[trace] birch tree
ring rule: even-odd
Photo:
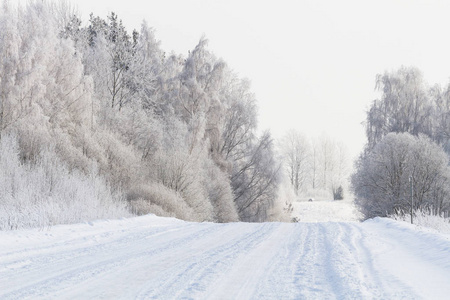
[[[394,72],[386,72],[382,75],[377,75],[376,84],[376,89],[382,93],[381,99],[374,100],[367,114],[366,121],[366,133],[368,140],[368,145],[369,149],[373,148],[377,142],[390,132],[407,132],[416,136],[421,133],[432,137],[433,133],[432,114],[433,109],[423,79],[423,75],[418,69],[403,67]]]

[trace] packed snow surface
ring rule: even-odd
[[[149,215],[130,219],[58,226],[39,230],[27,230],[0,232],[0,299],[231,299],[447,299],[450,294],[450,236],[419,229],[415,226],[380,218],[360,223],[353,222],[229,224],[192,223]]]

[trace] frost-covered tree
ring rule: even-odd
[[[220,165],[220,160],[230,162],[235,162],[244,159],[247,155],[246,150],[247,144],[255,138],[255,132],[257,128],[257,111],[256,102],[254,96],[249,90],[249,82],[246,80],[241,80],[232,74],[229,74],[228,82],[222,91],[223,103],[224,108],[217,122],[219,126],[215,137],[211,136],[211,152]]]
[[[390,133],[374,146],[372,150],[361,157],[356,166],[356,173],[352,175],[352,186],[357,198],[356,202],[367,219],[376,216],[385,216],[399,212],[405,212],[410,210],[410,180],[412,180],[413,186],[414,209],[422,209],[430,206],[437,214],[450,209],[448,200],[450,196],[448,187],[450,182],[448,162],[448,158],[443,150],[426,136],[422,135],[415,137],[407,133]]]
[[[89,124],[89,105],[91,101],[91,81],[84,76],[82,64],[80,58],[75,56],[71,41],[59,39],[54,20],[50,17],[51,9],[44,4],[33,3],[24,8],[14,8],[4,9],[2,13],[1,22],[4,26],[2,33],[5,43],[0,44],[6,59],[0,61],[1,75],[1,130],[14,130],[27,134],[29,138],[20,138],[26,156],[32,156],[39,144],[59,136],[58,150],[65,151],[71,146],[63,141],[77,128],[83,128]]]
[[[3,5],[0,11],[0,54],[1,58],[0,67],[0,133],[21,117],[27,114],[27,110],[22,109],[21,101],[18,96],[19,91],[16,85],[17,80],[16,75],[18,72],[18,67],[21,57],[21,43],[22,43],[18,26],[19,21],[14,9],[9,6],[7,2],[3,2]]]
[[[222,82],[223,72],[225,65],[221,60],[217,60],[211,52],[207,50],[207,40],[202,38],[193,51],[191,51],[184,64],[183,71],[178,75],[179,85],[176,107],[175,108],[177,112],[188,125],[191,136],[190,146],[191,150],[199,144],[202,140],[208,136],[209,132],[214,130],[215,120],[214,108],[220,101],[218,94]]]
[[[311,186],[313,190],[317,188],[318,186],[318,177],[319,171],[318,173],[319,163],[319,145],[317,140],[312,140],[311,143],[310,168],[311,166],[310,175]]]
[[[267,218],[267,214],[273,203],[276,198],[277,189],[279,180],[279,173],[280,167],[275,159],[273,147],[273,142],[270,133],[266,132],[257,140],[250,144],[247,150],[248,152],[245,159],[235,162],[231,178],[231,182],[234,194],[234,201],[241,219],[247,221],[262,221]]]
[[[323,135],[312,141],[310,161],[310,168],[309,173],[310,183],[313,190],[319,190],[326,191],[329,195],[333,196],[333,199],[337,200],[335,196],[339,187],[343,188],[347,186],[347,181],[349,176],[350,170],[348,155],[348,151],[344,144],[333,139],[325,135]]]
[[[90,24],[86,31],[88,34],[87,38],[90,49],[93,53],[91,55],[91,62],[96,61],[93,72],[102,79],[104,94],[109,96],[109,105],[113,108],[117,107],[120,110],[127,102],[131,101],[133,95],[135,91],[132,87],[130,75],[131,74],[130,65],[133,63],[135,47],[137,42],[137,36],[131,37],[126,30],[122,22],[114,12],[111,12],[106,21],[98,17],[90,16]]]
[[[140,32],[136,37],[137,32],[134,31],[133,39],[136,39],[134,50],[134,56],[130,63],[129,70],[129,82],[128,80],[129,89],[133,90],[133,97],[137,100],[139,105],[143,108],[153,110],[153,112],[157,112],[157,104],[158,88],[161,81],[160,75],[163,70],[164,54],[160,48],[160,44],[155,38],[153,30],[149,28],[147,23],[143,21]]]
[[[376,89],[382,93],[381,99],[374,100],[370,108],[367,113],[366,122],[366,133],[368,140],[368,148],[371,149],[386,135],[391,132],[407,132],[414,135],[423,134],[433,137],[433,126],[432,117],[433,107],[421,72],[416,68],[401,67],[399,70],[377,75],[376,84]]]
[[[344,197],[344,187],[348,187],[348,178],[350,174],[350,163],[348,155],[348,150],[346,146],[342,143],[335,143],[334,162],[334,166],[333,171],[331,174],[331,188],[333,195],[333,200],[342,200]]]
[[[297,196],[300,191],[304,191],[307,187],[309,177],[311,168],[310,148],[309,142],[305,136],[295,130],[290,130],[285,134],[280,143],[280,149],[285,168],[286,168],[289,180]]]
[[[433,105],[433,113],[431,117],[431,123],[432,121],[434,126],[433,131],[433,140],[442,145],[447,154],[450,156],[450,84],[443,89],[438,85],[436,85],[431,88],[429,93],[432,100]]]
[[[332,174],[334,173],[336,165],[336,158],[335,160],[336,152],[336,144],[332,139],[324,135],[319,138],[319,149],[318,147],[319,157],[318,161],[319,167],[318,171],[319,173],[318,182],[320,187],[325,190],[329,189],[331,185]]]
[[[60,1],[51,2],[47,3],[49,4],[51,13],[55,20],[56,28],[63,29],[69,26],[80,12],[78,10],[69,0],[58,0]]]

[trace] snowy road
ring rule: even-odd
[[[101,221],[88,224],[57,226],[49,230],[27,230],[12,232],[0,232],[0,299],[292,299],[447,299],[450,294],[450,236],[426,232],[404,224],[384,219],[378,219],[362,223],[301,223],[293,224],[271,223],[256,224],[236,223],[229,224],[191,223],[151,216],[146,216],[127,220]]]

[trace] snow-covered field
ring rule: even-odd
[[[50,229],[0,232],[0,299],[231,299],[447,299],[450,294],[450,236],[422,230],[410,225],[386,219],[377,219],[364,222],[280,223],[249,224],[245,223],[216,224],[210,223],[191,223],[148,215],[130,219],[96,222],[85,224],[56,226]]]

